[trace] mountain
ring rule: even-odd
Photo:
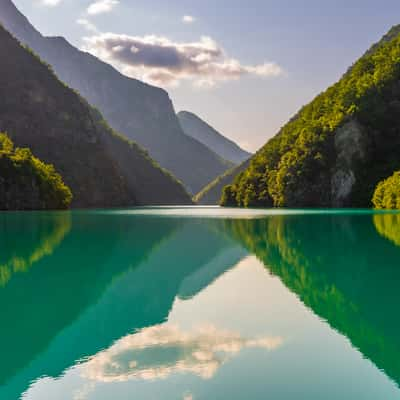
[[[183,133],[177,118],[172,103],[167,93],[163,90],[124,76],[112,67],[89,54],[78,50],[61,37],[43,37],[17,9],[11,0],[0,0],[0,23],[23,43],[29,46],[44,60],[51,65],[59,78],[81,94],[89,103],[98,108],[108,122],[116,131],[121,132],[147,150],[152,158],[182,181],[190,192],[196,193],[210,181],[232,166],[201,143]]]
[[[250,158],[251,153],[247,152],[242,149],[235,143],[224,136],[207,123],[194,114],[186,111],[182,111],[177,114],[181,126],[185,134],[204,144],[215,152],[222,158],[231,162],[236,165],[241,163]]]
[[[157,166],[139,147],[112,131],[107,125],[98,112],[93,109],[74,91],[58,80],[54,73],[30,51],[23,47],[4,28],[0,27],[0,53],[2,57],[0,70],[0,132],[7,132],[18,147],[28,147],[43,162],[53,164],[73,193],[73,207],[114,207],[150,204],[190,204],[190,200],[183,187],[168,174]]]
[[[391,29],[389,33],[362,56],[343,76],[340,80],[300,110],[294,118],[252,158],[249,168],[237,176],[233,184],[225,188],[222,201],[223,205],[271,207],[370,207],[374,190],[378,182],[400,169],[400,121],[399,117],[400,107],[400,25]]]
[[[232,184],[237,175],[246,169],[249,165],[249,159],[238,166],[231,169],[226,172],[218,177],[204,188],[194,197],[194,201],[198,204],[203,205],[218,205],[221,199],[224,187],[228,185]]]

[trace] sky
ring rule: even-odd
[[[112,64],[125,74],[165,88],[169,93],[177,111],[184,110],[194,112],[226,136],[234,140],[247,150],[256,151],[303,105],[340,78],[350,65],[395,24],[400,24],[400,0],[334,0],[216,0],[13,0],[17,6],[44,35],[63,36],[74,45],[92,53]]]

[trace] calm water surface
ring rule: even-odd
[[[359,211],[269,211],[223,210],[216,208],[148,208],[134,210],[57,213],[0,213],[0,399],[48,400],[203,400],[235,399],[314,400],[388,400],[400,398],[400,214]]]

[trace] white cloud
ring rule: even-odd
[[[96,26],[91,22],[87,19],[83,18],[81,18],[76,21],[77,23],[78,24],[82,26],[89,32],[96,33],[96,34],[99,33],[99,32]]]
[[[208,37],[202,37],[198,42],[175,42],[165,37],[152,35],[143,37],[138,37],[109,33],[106,33],[84,38],[84,50],[85,50],[114,65],[126,75],[159,85],[177,85],[183,80],[191,81],[198,86],[212,86],[221,81],[236,80],[246,75],[250,75],[262,77],[276,77],[283,74],[283,69],[277,64],[273,62],[268,62],[258,65],[246,65],[235,59],[228,56],[221,47],[212,39]]]
[[[188,15],[186,15],[182,17],[182,22],[188,24],[194,23],[196,20],[196,18],[192,16]]]
[[[164,379],[172,374],[181,373],[190,373],[205,379],[209,379],[215,374],[222,364],[245,348],[257,348],[271,351],[281,346],[284,341],[279,337],[267,337],[248,339],[235,332],[217,329],[213,326],[204,326],[189,332],[182,331],[178,326],[164,324],[151,327],[121,339],[108,349],[100,352],[82,366],[82,376],[90,380],[100,382],[124,382],[133,379],[151,380]],[[161,355],[159,358],[154,357],[157,351]]]
[[[98,14],[110,12],[113,8],[119,4],[119,0],[99,0],[89,5],[87,9],[87,13],[90,15],[96,15]]]
[[[48,6],[53,7],[58,5],[59,3],[60,5],[61,0],[41,0],[40,3],[45,6]]]

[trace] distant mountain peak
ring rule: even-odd
[[[239,147],[236,143],[219,132],[208,123],[192,112],[186,111],[180,111],[177,115],[182,128],[185,134],[192,137],[205,145],[224,159],[229,161],[236,165],[240,164],[252,155],[248,152]]]

